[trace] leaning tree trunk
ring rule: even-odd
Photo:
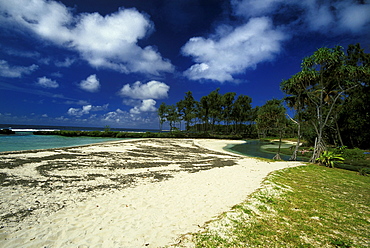
[[[335,123],[336,123],[336,129],[338,138],[341,145],[341,146],[345,146],[344,145],[341,135],[340,131],[337,120]]]
[[[280,130],[279,145],[277,154],[272,158],[275,160],[282,160],[280,156],[281,145],[282,135],[282,131]]]

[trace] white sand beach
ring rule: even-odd
[[[134,140],[119,141],[76,147],[23,152],[0,153],[1,196],[0,213],[0,247],[159,247],[170,246],[179,242],[181,235],[199,230],[207,222],[244,200],[259,187],[266,176],[273,171],[289,167],[298,166],[300,162],[267,162],[224,151],[222,148],[229,144],[242,142],[229,140],[157,139],[140,139]]]

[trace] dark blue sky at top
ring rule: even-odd
[[[0,123],[52,125],[142,128],[158,128],[156,110],[162,102],[174,104],[183,98],[186,91],[192,91],[196,100],[220,87],[220,93],[233,92],[250,96],[253,106],[260,106],[273,97],[280,99],[284,96],[279,87],[280,82],[298,72],[303,58],[310,55],[319,48],[340,45],[346,48],[348,44],[360,43],[369,52],[370,24],[370,1],[341,1],[275,0],[122,0],[64,0],[60,1],[46,0],[0,0]]]

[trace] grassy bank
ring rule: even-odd
[[[269,176],[260,190],[252,195],[247,201],[234,207],[233,211],[223,214],[218,220],[208,223],[204,231],[186,238],[195,241],[195,247],[370,247],[370,177],[362,176],[355,172],[339,169],[333,169],[315,165],[309,165],[278,171]]]

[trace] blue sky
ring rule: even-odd
[[[159,128],[156,110],[162,102],[173,104],[184,98],[186,91],[192,91],[196,100],[220,87],[220,93],[233,92],[250,96],[253,106],[262,106],[268,99],[284,97],[279,88],[280,82],[298,72],[302,58],[309,56],[320,47],[332,47],[340,45],[346,48],[348,44],[360,43],[368,52],[370,48],[370,1],[277,0],[99,0],[0,0],[0,123],[22,124],[111,127],[132,128]]]

